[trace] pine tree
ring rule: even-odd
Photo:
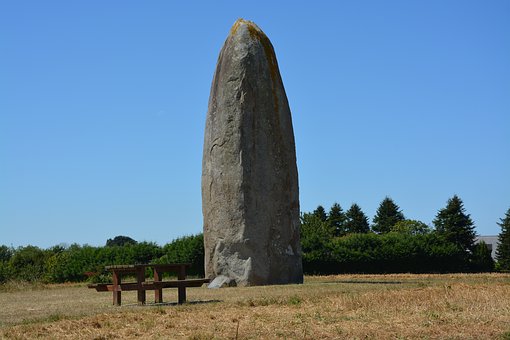
[[[327,215],[323,206],[321,205],[320,205],[313,211],[313,215],[314,215],[320,219],[320,220],[324,222],[327,221]]]
[[[329,225],[333,232],[334,237],[335,236],[341,236],[345,234],[345,228],[344,226],[346,218],[345,213],[344,213],[342,208],[341,207],[338,203],[334,203],[332,206],[328,215],[327,221]]]
[[[474,245],[476,234],[474,224],[470,217],[470,215],[465,213],[465,211],[462,200],[456,195],[448,200],[446,207],[438,211],[436,217],[433,221],[437,233],[445,237],[449,241],[456,244],[467,253],[472,253],[474,249]]]
[[[346,213],[345,232],[348,233],[368,233],[370,230],[368,219],[359,206],[354,202]]]
[[[497,223],[501,228],[501,232],[498,237],[499,244],[496,253],[496,258],[498,262],[499,268],[503,270],[510,270],[510,208],[506,211],[505,218],[500,219],[501,223]]]
[[[398,205],[396,205],[392,199],[386,196],[381,203],[373,219],[373,224],[372,228],[374,232],[381,233],[386,233],[390,232],[392,227],[398,222],[404,220],[405,218]]]

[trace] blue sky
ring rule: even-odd
[[[179,236],[200,233],[202,226],[200,183],[203,136],[210,87],[217,57],[232,24],[240,17],[256,22],[268,35],[275,48],[293,116],[298,163],[301,211],[311,211],[320,203],[328,209],[336,201],[346,210],[355,201],[371,219],[384,196],[391,196],[407,217],[429,223],[452,195],[460,195],[480,234],[498,234],[498,222],[510,205],[510,2],[506,1],[258,1],[254,2],[88,1],[17,1],[0,3],[0,244],[18,246],[30,244],[47,247],[61,243],[103,245],[107,238],[122,235],[163,244]]]

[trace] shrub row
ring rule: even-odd
[[[321,225],[310,224],[302,226],[301,239],[303,254],[303,266],[305,274],[370,273],[412,273],[490,271],[494,270],[494,263],[485,244],[478,245],[473,253],[466,253],[463,249],[434,232],[416,235],[394,232],[383,234],[366,233],[360,234],[351,234],[340,237],[332,237],[327,229]],[[153,243],[144,242],[102,247],[82,246],[75,244],[68,247],[56,246],[45,250],[32,246],[22,247],[15,249],[0,245],[0,283],[9,280],[42,281],[52,283],[108,280],[103,266],[118,264],[175,263],[191,263],[190,275],[204,276],[204,256],[203,235],[199,235],[179,238],[161,247]]]
[[[34,246],[21,247],[16,249],[0,246],[0,283],[10,280],[35,281],[42,281],[50,283],[72,282],[104,280],[104,267],[108,265],[123,264],[140,264],[173,262],[192,263],[192,267],[189,271],[190,275],[204,275],[203,262],[203,235],[181,237],[162,247],[154,243],[145,242],[135,243],[129,243],[119,246],[113,246],[95,247],[86,245],[82,246],[75,244],[68,247],[56,246],[45,250]]]
[[[411,235],[395,233],[390,233],[381,235],[370,233],[366,234],[352,234],[342,237],[334,238],[315,249],[304,249],[303,262],[304,272],[310,274],[357,273],[399,273],[460,272],[469,271],[473,269],[469,260],[462,249],[456,245],[446,241],[434,233],[422,235]],[[480,268],[485,271],[493,268]]]

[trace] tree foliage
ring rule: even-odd
[[[301,245],[302,251],[307,253],[324,249],[324,245],[326,245],[332,239],[333,235],[332,231],[327,222],[324,221],[314,213],[305,213],[301,215],[301,226],[300,233]]]
[[[345,230],[345,234],[354,233],[368,233],[370,230],[368,219],[360,207],[360,206],[355,203],[354,202],[346,213]]]
[[[124,236],[121,235],[117,236],[112,239],[108,239],[106,243],[106,246],[110,247],[114,246],[118,246],[133,245],[137,244],[137,241],[127,236]]]
[[[319,205],[313,212],[313,214],[317,217],[322,221],[324,222],[327,221],[327,215],[325,210],[323,206],[321,205]]]
[[[457,245],[468,254],[473,252],[474,248],[476,234],[474,224],[470,217],[470,215],[465,213],[465,209],[462,200],[456,195],[448,200],[446,207],[440,210],[433,221],[437,233]]]
[[[487,245],[484,241],[481,241],[475,245],[471,259],[471,271],[478,272],[490,272],[494,270],[494,266],[495,264],[490,251]]]
[[[396,205],[392,199],[388,197],[385,197],[379,206],[375,216],[374,216],[373,220],[372,231],[379,233],[385,233],[390,232],[392,227],[397,223],[404,220],[405,218],[398,205]]]
[[[424,223],[420,221],[414,220],[402,220],[393,225],[390,230],[392,232],[400,233],[404,234],[413,235],[427,234],[432,231],[430,227]]]
[[[453,272],[464,271],[470,267],[464,256],[463,249],[434,233],[414,235],[395,233],[380,234],[368,233],[361,234],[357,233],[334,238],[324,243],[321,248],[303,250],[303,267],[306,274],[359,273],[400,273],[411,272],[415,273],[438,272]]]
[[[0,248],[0,262],[4,262],[9,261],[12,256],[14,252],[15,251],[11,248],[4,245],[1,245]]]
[[[346,234],[345,227],[346,216],[341,207],[338,203],[334,203],[331,207],[327,217],[327,221],[329,225],[332,230],[333,236],[342,236]]]
[[[471,254],[450,234],[433,230],[423,222],[415,220],[400,220],[400,209],[395,205],[393,211],[399,220],[391,228],[389,232],[379,234],[370,233],[368,219],[361,209],[357,204],[353,204],[345,214],[344,233],[339,235],[335,234],[331,216],[337,214],[340,209],[334,205],[325,219],[321,209],[317,209],[311,213],[305,213],[301,215],[301,242],[303,254],[303,267],[306,274],[357,273],[390,273],[411,272],[415,273],[438,272],[490,271],[494,269],[490,253],[485,245],[477,245]]]
[[[30,246],[22,247],[17,249],[9,260],[9,264],[11,268],[12,275],[19,280],[28,281],[35,281],[43,277],[45,272],[45,263],[50,254],[49,251],[45,251],[37,247],[28,245]]]
[[[393,224],[388,233],[371,233],[367,217],[358,205],[354,204],[344,213],[338,203],[333,204],[328,214],[321,205],[311,213],[301,213],[300,237],[304,272],[308,274],[351,273],[371,273],[491,271],[495,267],[490,252],[484,242],[474,245],[474,226],[469,216],[465,213],[462,201],[455,196],[448,201],[447,206],[439,211],[434,221],[436,229],[432,230],[422,222],[414,220],[400,220]],[[86,280],[101,281],[111,280],[104,271],[104,266],[119,264],[176,263],[192,263],[188,274],[204,276],[204,253],[203,234],[178,238],[162,247],[150,242],[138,242],[126,236],[120,236],[107,241],[107,246],[101,247],[74,244],[70,246],[59,245],[46,249],[30,246],[15,248],[0,245],[0,283],[10,280],[57,282],[77,282]],[[508,271],[510,266],[510,208],[501,222],[500,246],[497,253],[500,268]],[[395,205],[393,211],[399,213],[399,208]]]
[[[104,267],[108,265],[125,264],[136,264],[165,263],[165,261],[191,263],[189,274],[203,275],[204,252],[203,239],[201,235],[184,237],[173,241],[163,247],[151,242],[138,242],[134,244],[129,242],[123,245],[97,247],[74,244],[68,247],[56,246],[45,250],[32,246],[22,247],[12,250],[12,256],[3,256],[0,262],[0,283],[9,280],[32,281],[40,281],[56,283],[63,282],[77,282],[89,279],[97,280],[105,276]]]
[[[506,213],[504,218],[501,218],[498,224],[501,228],[501,232],[498,236],[498,240],[499,244],[496,254],[496,260],[497,258],[499,268],[503,270],[510,271],[510,207]]]
[[[174,240],[163,247],[163,256],[152,262],[159,263],[190,263],[191,265],[187,272],[191,275],[197,275],[202,277],[205,275],[204,268],[204,245],[203,234],[199,234],[197,235],[185,236]]]
[[[314,213],[305,213],[301,215],[301,221],[300,238],[303,255],[303,266],[308,268],[310,273],[320,273],[330,260],[330,243],[333,238],[333,231],[328,224],[327,221],[323,221],[318,215]]]

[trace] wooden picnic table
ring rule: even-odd
[[[113,305],[121,305],[121,295],[122,291],[137,291],[137,303],[142,305],[146,303],[146,290],[155,290],[155,303],[163,303],[163,288],[178,288],[178,303],[181,304],[186,301],[186,287],[199,287],[208,282],[208,279],[186,279],[186,269],[191,265],[188,263],[178,263],[174,264],[147,264],[125,265],[118,265],[106,266],[105,269],[112,272],[112,283],[108,283],[92,284],[87,287],[94,288],[98,291],[113,291]],[[163,273],[173,272],[177,274],[177,280],[173,280],[163,281]],[[145,275],[147,267],[153,269],[153,281],[145,281]],[[122,276],[135,276],[136,282],[129,282],[123,283]]]

